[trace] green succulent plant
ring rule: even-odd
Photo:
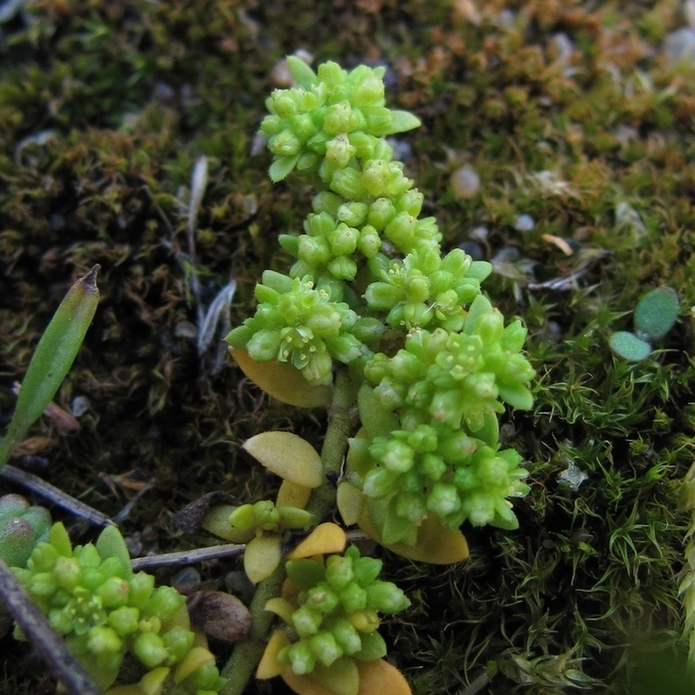
[[[119,674],[126,654],[132,654],[145,672],[139,684],[115,687],[107,692],[113,695],[158,695],[165,688],[177,687],[183,693],[202,695],[218,692],[224,683],[217,670],[213,656],[191,630],[184,597],[170,586],[155,587],[154,577],[144,572],[134,573],[123,538],[114,525],[103,530],[96,543],[73,547],[63,524],[57,523],[50,528],[47,540],[37,543],[24,567],[13,567],[16,576],[99,686],[106,689],[111,687]],[[15,637],[22,639],[21,629],[15,628]]]

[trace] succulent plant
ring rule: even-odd
[[[15,574],[100,687],[110,688],[118,676],[126,654],[134,655],[145,673],[139,683],[114,687],[108,691],[110,695],[158,695],[166,688],[177,687],[183,693],[206,695],[219,691],[224,683],[217,670],[213,656],[206,647],[205,640],[191,631],[184,597],[170,586],[155,587],[154,577],[144,572],[133,572],[125,543],[116,527],[106,527],[95,543],[73,547],[63,525],[57,522],[50,529],[47,541],[36,544],[24,568],[14,567]],[[16,627],[15,637],[22,639],[21,631]]]

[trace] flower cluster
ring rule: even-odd
[[[382,658],[386,652],[385,643],[377,631],[380,623],[378,613],[394,614],[408,607],[410,602],[395,584],[377,579],[383,563],[375,558],[361,557],[357,547],[351,546],[341,555],[328,555],[325,565],[308,558],[287,561],[286,566],[287,574],[295,592],[292,600],[285,598],[271,600],[267,608],[279,614],[287,623],[291,642],[278,653],[279,662],[289,665],[296,674],[311,673],[318,663],[327,668],[343,656],[362,661],[369,661]]]
[[[147,672],[145,678],[153,693],[160,693],[166,679],[171,679],[183,692],[207,695],[218,692],[224,683],[217,670],[213,655],[203,646],[196,644],[196,634],[191,631],[184,597],[169,586],[154,587],[154,576],[142,572],[134,573],[122,539],[115,527],[106,528],[95,545],[90,543],[73,548],[64,527],[59,522],[51,528],[48,541],[38,543],[24,568],[14,568],[15,574],[100,687],[107,688],[115,681],[127,652],[134,655]],[[18,628],[16,636],[22,638]]]
[[[473,302],[460,332],[418,329],[411,332],[402,348],[391,358],[381,352],[366,364],[365,378],[374,385],[370,398],[361,398],[362,421],[375,420],[374,409],[396,414],[395,422],[387,419],[384,432],[372,429],[372,437],[351,440],[348,470],[365,495],[374,499],[389,499],[389,513],[404,520],[390,536],[391,541],[407,539],[430,513],[435,513],[445,525],[455,529],[466,519],[476,525],[493,524],[511,529],[518,524],[507,498],[526,494],[529,488],[522,482],[528,473],[520,467],[521,457],[513,450],[498,451],[496,417],[503,409],[502,400],[519,408],[530,408],[531,394],[525,384],[534,374],[529,362],[519,353],[527,331],[517,321],[504,327],[502,315],[480,294]]]

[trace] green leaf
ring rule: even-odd
[[[355,661],[349,657],[341,657],[328,667],[326,667],[321,664],[317,664],[312,674],[312,678],[321,685],[337,695],[357,695],[359,687],[359,673]]]
[[[23,381],[12,420],[5,436],[0,444],[0,469],[5,465],[15,444],[23,439],[30,426],[35,422],[52,400],[75,359],[97,307],[99,294],[96,284],[96,276],[100,266],[96,264],[88,274],[78,280],[69,290],[46,329],[37,346]]]
[[[285,564],[285,568],[288,576],[295,585],[302,591],[307,591],[312,588],[325,579],[325,567],[312,559],[304,558],[296,560],[288,560]]]
[[[391,125],[385,135],[389,135],[408,131],[416,128],[421,125],[421,121],[416,116],[409,112],[400,110],[392,110],[391,113],[393,117]]]
[[[293,155],[295,156],[280,157],[274,160],[269,169],[269,176],[272,182],[276,183],[284,179],[295,167],[299,159],[299,155]]]
[[[310,90],[313,84],[317,81],[317,77],[315,73],[308,64],[296,56],[287,56],[287,63],[292,75],[299,86],[308,91]]]
[[[119,530],[116,526],[107,526],[101,533],[98,538],[95,545],[102,559],[110,557],[114,557],[118,559],[126,570],[129,570],[129,574],[132,574],[132,568],[130,555],[124,540]]]
[[[658,339],[663,337],[673,326],[678,316],[679,302],[676,292],[671,287],[661,287],[650,292],[643,296],[634,312],[634,323],[637,335],[642,338],[649,339]]]
[[[652,347],[646,342],[642,340],[632,333],[624,331],[619,331],[611,335],[609,342],[611,349],[618,355],[629,361],[637,362],[646,359],[652,351]]]

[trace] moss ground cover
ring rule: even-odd
[[[195,346],[195,275],[206,306],[233,275],[239,285],[230,318],[235,327],[253,312],[253,288],[263,268],[285,268],[290,257],[277,246],[277,233],[297,233],[310,207],[305,186],[294,181],[272,187],[266,176],[269,159],[254,139],[270,89],[287,86],[282,57],[303,48],[321,62],[385,65],[389,103],[417,114],[423,126],[394,140],[406,173],[426,196],[422,212],[437,218],[445,251],[459,247],[494,266],[484,290],[506,316],[518,316],[530,330],[525,353],[537,372],[533,412],[516,412],[502,424],[503,442],[528,460],[530,495],[513,503],[520,529],[511,532],[463,525],[472,555],[467,562],[444,570],[381,553],[386,579],[396,581],[412,602],[407,611],[383,621],[381,631],[416,693],[455,693],[477,679],[492,693],[556,693],[581,687],[597,692],[634,693],[645,651],[678,662],[687,646],[679,641],[683,613],[677,594],[688,516],[678,511],[678,488],[693,459],[695,370],[692,358],[695,261],[693,229],[695,65],[669,63],[668,37],[687,24],[687,6],[676,2],[418,2],[252,2],[35,1],[0,27],[0,288],[1,411],[9,416],[15,404],[10,385],[22,376],[41,331],[71,283],[98,262],[102,299],[91,330],[57,401],[65,409],[86,405],[78,435],[63,436],[50,419],[35,428],[25,450],[44,478],[113,516],[151,479],[157,484],[137,501],[122,528],[133,550],[141,552],[186,548],[205,539],[178,538],[170,519],[186,503],[213,489],[256,498],[273,496],[272,483],[239,452],[242,441],[264,429],[290,430],[320,446],[324,422],[321,410],[299,412],[266,399],[230,365],[218,371],[214,348],[200,358]],[[670,285],[680,295],[680,320],[645,361],[631,364],[613,355],[608,343],[611,332],[632,329],[631,314],[646,289]],[[51,692],[25,648],[5,637],[0,691]],[[191,170],[200,154],[209,157],[209,182],[198,216],[195,259],[185,241]],[[232,565],[222,562],[202,569],[204,581],[221,585]]]

